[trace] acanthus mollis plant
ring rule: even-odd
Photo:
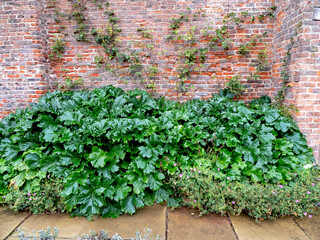
[[[123,213],[133,214],[137,208],[167,201],[170,206],[177,206],[178,200],[171,197],[174,193],[168,180],[169,173],[175,173],[179,167],[192,166],[197,156],[204,156],[209,152],[216,156],[213,164],[231,179],[246,179],[250,181],[261,182],[265,181],[282,182],[290,181],[294,173],[304,173],[303,165],[314,163],[312,150],[308,148],[304,137],[293,120],[282,116],[279,111],[270,105],[270,99],[266,97],[253,101],[249,107],[242,102],[234,102],[223,95],[214,95],[209,101],[195,100],[182,104],[162,98],[153,98],[144,91],[137,90],[129,92],[110,86],[91,91],[67,92],[49,92],[35,104],[24,110],[19,110],[3,119],[0,124],[0,194],[5,196],[13,188],[25,192],[32,192],[40,188],[41,184],[49,174],[52,179],[63,179],[63,189],[60,195],[64,202],[66,210],[74,214],[91,217],[96,214],[106,217],[116,217]]]

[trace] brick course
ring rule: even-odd
[[[291,52],[291,59],[288,65],[288,71],[292,88],[288,89],[287,102],[296,104],[301,112],[295,117],[302,131],[307,137],[309,145],[313,148],[316,158],[319,154],[320,136],[319,132],[320,106],[320,57],[319,53],[320,37],[320,22],[312,21],[312,0],[233,0],[180,0],[176,1],[164,0],[153,1],[143,0],[110,0],[109,3],[119,21],[119,27],[123,30],[120,34],[122,48],[135,48],[129,42],[132,36],[141,41],[141,33],[136,32],[139,28],[152,30],[153,40],[147,40],[155,46],[153,57],[147,59],[146,64],[151,64],[160,68],[163,78],[156,78],[156,94],[183,101],[190,98],[208,98],[219,90],[231,77],[237,73],[243,76],[242,82],[248,87],[242,99],[247,101],[266,94],[274,96],[281,86],[282,59],[284,59],[292,36],[294,41]],[[89,0],[83,0],[87,8],[84,11],[86,32],[90,42],[77,42],[73,35],[73,29],[76,25],[75,21],[69,18],[73,10],[71,0],[2,0],[0,4],[0,118],[20,107],[26,107],[31,102],[35,102],[40,96],[62,84],[67,76],[73,79],[83,78],[86,84],[75,88],[93,88],[110,84],[126,89],[141,88],[145,86],[138,81],[131,81],[127,83],[102,69],[97,69],[93,58],[104,49],[93,42],[93,37],[89,33],[92,28],[102,28],[107,22],[104,12],[105,6],[100,10],[97,3]],[[186,83],[195,86],[186,94],[180,94],[176,92],[177,73],[177,50],[180,46],[171,42],[165,37],[169,33],[170,17],[176,17],[191,10],[203,9],[206,14],[204,18],[198,17],[183,25],[182,29],[188,26],[199,26],[212,21],[214,29],[220,27],[223,16],[231,12],[239,13],[245,11],[256,16],[265,12],[271,5],[276,5],[275,19],[265,17],[263,21],[245,21],[240,28],[231,30],[231,37],[235,40],[228,52],[221,49],[209,51],[205,64],[210,70],[204,73],[193,73]],[[260,73],[261,79],[246,81],[246,76],[255,69],[258,54],[263,48],[267,48],[269,66]],[[250,40],[251,36],[261,34],[267,30],[268,34],[247,57],[239,56],[238,51],[240,45]],[[63,58],[50,59],[51,48],[56,37],[63,37],[66,44]],[[167,54],[160,55],[156,54],[164,48]],[[294,35],[296,27],[300,21],[302,25]],[[56,6],[63,15],[62,17],[57,15]],[[205,44],[206,40],[202,38],[198,45]]]

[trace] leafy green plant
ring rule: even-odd
[[[37,178],[32,181],[22,190],[14,188],[14,182],[10,183],[13,185],[8,190],[7,194],[3,196],[3,203],[8,205],[10,209],[11,209],[17,212],[27,210],[35,214],[46,212],[64,212],[65,205],[61,197],[61,192],[63,188],[62,180],[52,179],[49,175],[45,178],[39,174],[38,178]]]
[[[9,127],[11,133],[1,132],[2,145],[1,162],[4,165],[2,171],[4,178],[16,188],[24,190],[34,181],[38,181],[47,175],[64,179],[64,190],[60,193],[64,198],[67,210],[77,215],[91,216],[95,214],[101,214],[106,217],[116,217],[123,212],[133,214],[137,208],[166,200],[173,203],[169,198],[171,190],[162,181],[165,177],[165,170],[174,170],[173,161],[186,162],[188,149],[179,150],[178,139],[170,148],[164,134],[169,131],[177,132],[179,128],[173,126],[165,116],[160,121],[155,117],[159,108],[167,106],[163,99],[154,100],[144,92],[136,91],[128,94],[111,86],[103,89],[98,89],[91,92],[66,93],[56,92],[48,95],[30,109],[19,111],[6,119],[11,123],[2,122],[1,129]],[[22,117],[21,122],[27,124],[22,132],[16,128],[16,119]],[[16,135],[15,143],[4,143],[11,134]],[[5,153],[9,148],[13,151],[7,158]],[[169,109],[175,105],[168,104]],[[4,167],[10,162],[9,167]],[[6,191],[6,187],[0,191]]]
[[[178,167],[194,165],[194,158],[210,153],[217,167],[233,180],[237,178],[257,182],[288,182],[294,177],[294,173],[301,174],[306,170],[302,166],[314,163],[312,150],[308,148],[306,140],[293,120],[282,116],[279,111],[263,100],[254,102],[248,107],[242,102],[234,102],[225,96],[215,95],[209,101],[195,100],[182,104],[162,98],[153,98],[144,91],[131,91],[127,93],[118,88],[109,86],[91,91],[69,92],[50,92],[29,108],[10,114],[0,122],[0,172],[1,186],[0,191],[4,196],[9,193],[9,186],[28,194],[31,186],[42,181],[49,175],[54,179],[63,179],[63,189],[60,194],[65,205],[65,209],[75,215],[91,217],[99,214],[105,217],[116,217],[123,213],[133,214],[137,208],[167,201],[170,206],[179,204],[176,199],[171,198],[173,191],[166,179],[169,173],[175,172]]]
[[[189,17],[187,17],[185,13],[180,13],[180,16],[177,18],[170,18],[171,22],[170,26],[169,26],[171,30],[176,30],[180,28],[182,23],[183,23],[183,21],[187,22],[189,21]]]
[[[243,92],[245,90],[245,86],[243,85],[242,84],[239,79],[240,79],[240,76],[236,74],[225,84],[225,88],[227,91],[229,93],[233,95],[234,95],[234,97],[240,96]]]
[[[86,8],[82,1],[78,0],[72,0],[72,5],[73,9],[72,16],[74,20],[75,20],[77,25],[75,27],[73,31],[75,39],[78,41],[88,41],[85,31],[86,26],[85,24],[85,20],[86,20],[83,13]]]
[[[64,49],[65,44],[64,40],[61,38],[55,38],[55,40],[52,46],[52,53],[48,56],[52,59],[59,57],[57,58],[62,58],[62,55],[65,51],[65,47]]]
[[[231,175],[227,174],[221,169],[217,168],[212,159],[201,158],[197,160],[194,167],[184,169],[172,176],[171,182],[179,195],[185,199],[184,204],[191,207],[198,208],[201,215],[212,212],[223,215],[229,213],[237,215],[243,212],[256,219],[256,220],[273,219],[285,216],[291,216],[300,218],[305,217],[311,218],[313,215],[319,213],[320,207],[320,184],[316,180],[320,172],[318,167],[314,166],[312,170],[296,176],[288,184],[284,184],[267,182],[263,184],[259,183],[254,183],[233,178]],[[240,167],[233,167],[234,172],[245,170]]]
[[[258,42],[261,42],[262,38],[267,36],[267,32],[264,33],[259,35],[257,35],[253,36],[250,41],[249,41],[245,44],[241,45],[239,48],[239,54],[243,56],[248,55],[246,54],[250,53],[251,49],[252,49],[256,46]]]
[[[65,79],[65,86],[61,87],[61,88],[65,87],[63,88],[69,89],[73,88],[79,85],[82,85],[84,82],[83,78],[73,79],[68,76]]]
[[[290,78],[289,71],[289,67],[291,60],[291,53],[292,49],[294,46],[295,42],[295,38],[298,34],[298,30],[302,27],[302,22],[298,22],[295,27],[294,35],[290,38],[290,42],[287,50],[286,55],[282,60],[283,63],[281,67],[283,69],[281,73],[282,82],[282,86],[281,88],[275,96],[273,106],[278,109],[279,109],[281,113],[285,116],[290,117],[292,117],[291,113],[295,113],[299,112],[299,111],[296,105],[291,103],[292,104],[285,104],[285,99],[288,88],[290,88],[289,82]]]

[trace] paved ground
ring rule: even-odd
[[[0,208],[0,239],[19,239],[17,229],[19,228],[24,231],[26,235],[32,235],[33,230],[37,231],[46,229],[49,226],[59,228],[59,239],[75,239],[83,234],[88,234],[91,229],[95,231],[106,230],[112,236],[117,233],[124,238],[134,238],[136,230],[143,232],[143,229],[149,227],[152,229],[152,236],[159,235],[161,240],[223,240],[287,240],[291,239],[298,240],[320,240],[320,215],[300,220],[293,219],[289,217],[272,221],[264,221],[258,224],[252,219],[245,215],[225,217],[218,216],[214,214],[210,214],[200,218],[195,210],[185,208],[181,208],[173,211],[162,205],[155,205],[140,210],[132,216],[122,216],[116,219],[103,219],[98,217],[93,221],[89,222],[84,218],[77,217],[72,219],[68,214],[47,214],[33,215],[25,213],[17,214],[4,210]]]

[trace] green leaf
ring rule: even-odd
[[[6,148],[3,155],[1,156],[3,157],[7,160],[6,161],[10,162],[15,159],[18,155],[19,151],[15,148],[13,147],[9,147],[7,148]]]
[[[131,190],[132,190],[130,186],[127,185],[127,183],[123,183],[123,184],[117,186],[115,190],[115,193],[114,200],[118,202],[119,201],[125,198]]]
[[[85,172],[73,172],[66,180],[66,182],[63,190],[61,193],[62,196],[67,196],[75,194],[75,196],[78,192],[81,185],[85,185],[86,182],[87,184],[87,179],[88,177]]]
[[[290,127],[291,129],[291,123],[287,122],[285,118],[282,118],[279,122],[275,122],[274,125],[277,130],[281,130],[283,132],[287,132]]]
[[[292,152],[293,144],[286,139],[284,138],[280,138],[282,139],[276,139],[275,142],[275,149],[277,150],[281,150],[283,155],[292,154]]]
[[[143,157],[150,158],[152,157],[152,150],[150,148],[146,147],[140,147],[138,148],[140,151],[140,153]]]
[[[107,203],[106,207],[103,208],[102,212],[102,216],[105,218],[110,218],[108,217],[115,218],[116,218],[122,213],[120,208],[116,205],[115,204]]]
[[[144,206],[144,204],[141,198],[137,196],[134,196],[133,201],[134,206],[137,206],[135,207],[140,208]]]
[[[257,99],[253,99],[250,103],[251,108],[252,107],[256,105],[270,105],[271,103],[271,98],[268,96],[265,95]]]
[[[21,172],[13,178],[10,182],[10,184],[15,186],[15,188],[18,188],[22,186],[25,182],[26,176],[26,172]]]
[[[144,197],[144,201],[145,205],[149,206],[154,204],[155,202],[155,194],[153,193],[148,193],[150,194],[146,194]]]
[[[103,205],[104,207],[104,201],[103,197],[98,195],[94,194],[94,192],[90,192],[88,195],[84,195],[80,194],[79,198],[78,196],[79,203],[81,203],[80,208],[80,213],[85,216],[92,216],[100,213],[100,209]]]
[[[58,127],[56,126],[50,126],[46,128],[43,132],[44,135],[43,138],[46,142],[53,142],[53,140],[59,137]]]
[[[302,134],[298,132],[295,132],[290,135],[286,135],[286,139],[290,141],[293,145],[293,149],[294,153],[299,154],[308,152],[309,148],[307,144],[307,143],[306,139],[302,136]]]
[[[155,198],[157,203],[162,203],[160,202],[167,201],[169,198],[169,193],[165,190],[162,188],[158,189],[155,193]]]
[[[265,119],[267,123],[271,123],[275,121],[280,116],[277,110],[270,108],[265,114]]]
[[[146,162],[143,158],[139,157],[136,159],[136,161],[137,167],[141,169],[145,169],[147,165],[147,160]]]
[[[110,199],[113,199],[114,197],[115,192],[115,188],[113,186],[109,186],[105,189],[104,194],[104,195]]]
[[[180,202],[179,199],[169,198],[167,203],[168,207],[179,207],[180,206]]]
[[[143,192],[146,186],[146,184],[141,181],[141,178],[137,179],[139,180],[133,182],[133,187],[134,187],[133,189],[134,193],[139,194]]]
[[[162,182],[156,179],[156,177],[155,179],[153,175],[149,174],[148,177],[148,181],[150,189],[154,190],[158,190],[162,185]]]
[[[91,153],[88,158],[93,167],[97,168],[100,167],[104,167],[106,163],[107,157],[105,152],[99,148],[95,146],[94,146]]]
[[[259,139],[262,143],[267,143],[271,141],[276,139],[277,138],[273,135],[272,130],[274,129],[264,126],[266,125],[262,125],[262,126],[261,130],[260,130],[258,135]]]
[[[75,120],[73,116],[73,113],[71,111],[67,111],[65,112],[59,117],[60,121],[73,122]]]
[[[33,168],[38,168],[40,165],[40,161],[41,157],[36,153],[29,153],[25,155],[25,160],[27,164],[29,167],[35,169]]]
[[[133,197],[131,196],[132,197],[128,197],[122,201],[121,206],[121,210],[126,213],[128,213],[132,215],[134,212],[135,214],[135,208],[133,204]]]
[[[252,170],[245,171],[244,173],[251,177],[251,179],[255,182],[261,181],[263,179],[262,175],[262,171],[261,173],[260,171],[251,169]]]
[[[58,160],[57,157],[51,156],[47,156],[40,160],[40,164],[36,167],[38,167],[44,172],[55,172],[57,166],[60,165],[57,160]]]

